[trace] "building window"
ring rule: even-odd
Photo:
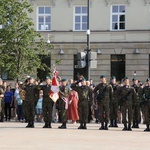
[[[111,14],[112,17],[111,20],[111,30],[125,30],[125,15],[126,9],[125,5],[120,5],[118,6],[114,5],[116,6],[112,6],[111,11],[112,16]]]
[[[83,6],[78,6],[76,7],[75,8],[74,23],[74,30],[77,31],[86,31],[87,29],[87,7]]]
[[[115,76],[117,80],[117,81],[121,81],[125,76],[125,55],[113,55],[115,54],[111,55],[111,76]]]
[[[40,31],[44,31],[51,30],[51,7],[38,7],[38,30]]]

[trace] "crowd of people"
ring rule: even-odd
[[[0,122],[12,120],[12,115],[18,121],[27,122],[27,128],[34,128],[34,121],[40,122],[45,121],[43,128],[52,128],[51,123],[54,122],[60,122],[63,124],[57,128],[62,129],[66,129],[68,121],[74,124],[77,122],[81,123],[77,129],[87,129],[87,123],[94,121],[101,124],[99,130],[108,130],[109,127],[118,127],[118,123],[123,123],[124,125],[123,131],[130,131],[134,128],[139,128],[139,123],[141,123],[141,117],[147,128],[143,131],[150,131],[150,77],[146,80],[145,84],[140,83],[137,78],[132,78],[132,86],[128,77],[125,77],[118,85],[116,81],[116,77],[112,76],[108,83],[105,75],[100,75],[100,84],[94,85],[92,80],[88,81],[82,76],[79,76],[77,81],[70,80],[57,78],[59,82],[59,91],[58,93],[59,97],[57,101],[54,101],[50,96],[50,90],[52,86],[53,82],[51,78],[47,75],[45,82],[35,81],[34,77],[29,77],[24,83],[20,82],[15,84],[15,88],[12,88],[12,85],[8,85],[5,81],[3,82],[0,78]],[[10,113],[13,112],[13,115]]]

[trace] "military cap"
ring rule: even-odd
[[[129,79],[129,77],[127,75],[125,78],[124,76],[124,80]]]
[[[107,77],[105,75],[101,75],[100,78],[100,79],[105,78]]]
[[[66,82],[68,80],[64,78],[65,79],[61,79],[61,82]]]
[[[150,78],[147,78],[146,82],[150,81]]]
[[[139,80],[135,77],[131,80],[134,81]]]
[[[111,80],[116,79],[116,78],[117,77],[113,76],[112,75]]]

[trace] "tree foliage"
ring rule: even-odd
[[[29,4],[27,0],[20,1],[18,0],[0,0],[0,25],[2,25],[2,27],[0,30],[0,68],[2,68],[3,73],[5,72],[9,73],[9,76],[14,79],[19,79],[17,78],[22,77],[26,74],[34,74],[35,72],[38,68],[43,69],[48,66],[44,66],[44,64],[41,64],[41,58],[37,55],[41,54],[45,54],[47,49],[53,49],[53,45],[49,44],[50,45],[46,45],[40,34],[35,31],[33,22],[31,18],[29,18],[29,14],[33,12],[31,5]],[[39,40],[39,42],[36,41]]]

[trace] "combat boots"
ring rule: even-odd
[[[117,122],[117,120],[115,120],[115,122],[114,127],[118,127]]]
[[[105,123],[105,128],[103,129],[108,130],[108,125],[109,124]]]
[[[143,131],[147,132],[150,132],[149,125],[148,123],[146,126],[147,128]]]
[[[129,130],[127,128],[127,124],[124,124],[124,128],[121,130],[126,131]]]
[[[66,129],[66,123],[63,123],[62,125],[57,128],[61,129]]]
[[[128,131],[132,131],[130,122],[128,125]]]
[[[48,128],[52,128],[51,123],[50,121],[48,124]]]
[[[109,127],[114,127],[113,124],[113,120],[110,120],[110,124]]]
[[[79,125],[78,129],[83,129],[84,127],[83,128],[83,123],[80,123],[80,127]]]
[[[136,124],[134,120],[133,123],[132,128],[136,128]]]
[[[31,128],[34,128],[34,121],[32,121],[31,124]]]
[[[87,129],[86,123],[84,123],[83,129]]]
[[[26,128],[30,128],[31,127],[31,123],[29,121],[28,124],[26,127]]]
[[[43,128],[48,128],[48,122],[45,122],[45,126],[44,124]]]
[[[101,126],[99,129],[100,130],[104,130],[104,121],[103,123],[102,121]]]

